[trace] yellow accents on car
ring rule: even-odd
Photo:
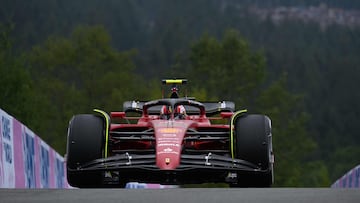
[[[102,115],[104,118],[106,124],[105,128],[106,126],[105,133],[105,143],[104,154],[104,158],[107,158],[108,154],[108,149],[109,133],[110,119],[109,115],[105,112],[101,110],[97,109],[94,109],[94,112],[96,112]]]
[[[231,155],[233,159],[235,158],[234,147],[235,149],[234,144],[234,122],[237,117],[242,115],[243,114],[247,112],[247,109],[243,109],[245,110],[241,110],[234,113],[231,119],[230,126],[230,141]]]

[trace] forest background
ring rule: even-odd
[[[0,107],[28,126],[61,154],[65,153],[66,136],[68,122],[74,114],[89,113],[94,108],[100,108],[109,112],[121,110],[123,100],[147,100],[160,98],[160,78],[189,78],[189,94],[200,100],[234,100],[238,109],[246,108],[253,113],[264,113],[272,118],[274,147],[276,159],[275,172],[275,187],[327,187],[344,173],[360,163],[360,127],[358,123],[360,116],[360,79],[360,2],[355,0],[242,0],[195,0],[191,1],[143,0],[102,1],[98,0],[0,0]]]

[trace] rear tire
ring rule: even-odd
[[[260,115],[252,114],[238,117],[235,121],[235,157],[239,159],[245,160],[257,165],[263,170],[269,170],[265,173],[258,173],[256,174],[252,173],[238,174],[238,183],[230,186],[239,187],[270,187],[273,182],[272,144],[271,127],[271,121],[266,115]]]
[[[77,115],[72,118],[69,124],[68,132],[67,149],[67,178],[70,185],[74,187],[85,188],[98,187],[102,185],[103,172],[95,172],[77,171],[73,171],[83,164],[96,159],[103,157],[103,152],[105,128],[104,122],[102,118],[94,115],[86,114],[80,114],[82,115]]]

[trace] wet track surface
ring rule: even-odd
[[[193,188],[189,189],[101,189],[70,189],[66,190],[50,189],[0,189],[0,203],[35,202],[46,202],[55,203],[60,202],[93,203],[108,203],[112,202],[123,203],[135,202],[142,203],[159,202],[180,203],[197,202],[201,203],[222,202],[284,202],[288,203],[303,202],[360,202],[360,189],[341,189],[319,188],[270,188],[266,189],[256,188],[233,189],[227,188]]]

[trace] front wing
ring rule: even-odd
[[[233,159],[229,157],[214,154],[210,153],[202,155],[189,155],[187,154],[181,155],[181,164],[174,170],[162,170],[157,167],[155,154],[143,155],[126,153],[106,158],[93,160],[74,169],[68,169],[69,171],[74,172],[99,171],[110,172],[115,172],[119,174],[119,176],[125,178],[130,181],[148,182],[166,184],[184,184],[210,182],[237,182],[237,174],[258,174],[267,173],[268,171],[260,168],[256,165],[247,161],[239,159]]]

